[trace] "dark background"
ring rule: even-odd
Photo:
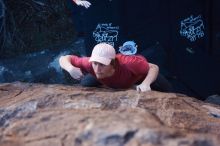
[[[133,40],[138,44],[138,52],[146,57],[149,61],[157,64],[160,66],[160,70],[173,84],[176,91],[189,94],[188,95],[199,97],[201,99],[205,99],[207,96],[220,93],[220,15],[220,1],[216,0],[186,0],[182,1],[170,0],[139,0],[135,1],[131,0],[111,0],[99,0],[95,1],[91,1],[92,5],[86,12],[85,16],[87,39],[87,54],[89,55],[96,42],[91,34],[98,23],[111,23],[116,26],[120,26],[118,39],[115,43],[115,48],[118,48],[124,41]],[[198,38],[192,42],[188,39],[180,35],[181,21],[191,16],[196,17],[200,15],[204,25],[204,37]]]

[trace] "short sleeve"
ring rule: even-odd
[[[142,56],[140,55],[136,55],[134,56],[127,56],[126,61],[126,66],[132,73],[136,75],[140,75],[147,74],[149,69],[149,65],[148,61]]]
[[[92,65],[89,61],[89,57],[77,57],[79,56],[72,55],[71,58],[71,64],[74,66],[79,68],[84,72],[92,73]]]

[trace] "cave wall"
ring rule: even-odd
[[[219,1],[215,0],[205,1],[207,0],[188,0],[180,1],[170,0],[166,1],[160,0],[141,0],[137,1],[129,0],[112,1],[106,0],[99,0],[92,2],[92,7],[85,11],[85,23],[87,27],[86,34],[87,32],[87,55],[90,55],[92,49],[96,43],[105,42],[113,44],[117,51],[119,47],[124,41],[133,40],[138,44],[138,52],[146,57],[150,62],[157,63],[157,60],[161,60],[158,64],[169,79],[174,82],[174,86],[178,88],[177,90],[190,95],[199,97],[203,99],[207,96],[220,93],[220,67],[220,53],[219,34],[220,32]],[[158,43],[162,49],[157,49]],[[182,85],[178,87],[177,82]],[[156,56],[156,60],[151,57]],[[166,53],[161,53],[161,51]]]

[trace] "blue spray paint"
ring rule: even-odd
[[[191,16],[181,21],[181,26],[180,35],[185,37],[191,41],[192,42],[196,41],[199,37],[200,38],[204,37],[205,33],[204,32],[204,25],[201,15],[198,16],[193,18],[193,15],[191,15]]]
[[[119,30],[119,26],[117,26],[113,27],[112,24],[113,23],[104,24],[100,24],[102,23],[98,24],[95,30],[94,32],[93,30],[93,37],[94,37],[96,42],[99,43],[104,42],[109,44],[113,46],[113,48],[115,43],[118,39]]]
[[[132,55],[136,54],[137,50],[137,46],[135,42],[133,41],[128,41],[124,43],[123,46],[119,48],[119,52],[125,55]]]

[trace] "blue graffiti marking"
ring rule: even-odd
[[[201,15],[197,16],[198,17],[193,18],[192,14],[190,17],[185,19],[181,21],[181,26],[180,35],[185,37],[191,41],[192,42],[196,41],[198,38],[202,38],[204,35],[204,25]]]
[[[119,52],[125,55],[132,55],[136,54],[137,50],[137,46],[135,42],[133,41],[127,41],[122,45],[124,46],[119,47]]]
[[[119,27],[117,26],[118,27],[113,27],[111,23],[107,24],[98,24],[95,30],[94,32],[93,30],[93,37],[94,37],[96,42],[98,43],[105,42],[113,46],[114,46],[114,42],[118,40],[118,33]]]

